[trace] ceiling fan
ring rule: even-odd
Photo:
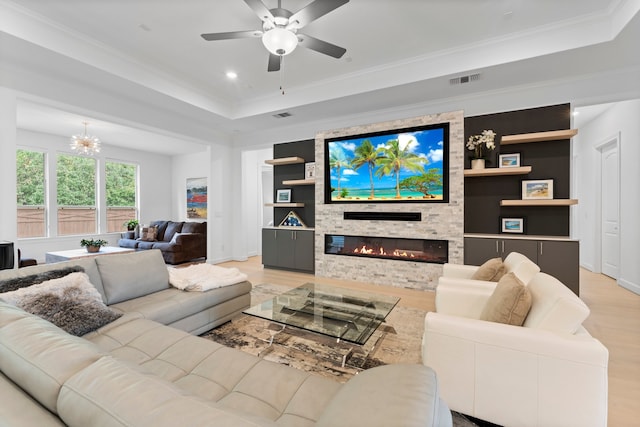
[[[262,30],[255,30],[202,34],[202,38],[209,41],[243,38],[262,38],[263,43],[269,52],[268,71],[280,71],[282,57],[289,54],[299,45],[323,54],[336,58],[340,58],[345,54],[346,49],[298,32],[302,28],[311,22],[349,2],[349,0],[316,0],[295,13],[281,7],[281,0],[278,0],[278,8],[270,9],[260,0],[243,0],[255,12],[262,22]]]

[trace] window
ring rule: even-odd
[[[105,162],[105,176],[107,219],[107,232],[114,232],[121,231],[125,229],[124,223],[132,219],[137,219],[136,198],[137,167],[136,165],[112,161]]]
[[[17,237],[21,238],[40,237],[46,237],[46,226],[45,177],[45,153],[41,152],[22,149],[18,149],[16,154],[17,164],[16,179],[17,177]]]
[[[57,159],[57,175],[58,235],[71,235],[96,233],[97,229],[96,200],[96,159],[64,154],[58,154]]]

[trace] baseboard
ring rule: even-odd
[[[640,286],[639,284],[635,284],[631,282],[627,281],[623,279],[618,279],[618,284],[624,288],[636,294],[640,295]]]
[[[581,267],[590,271],[590,272],[594,272],[594,266],[590,263],[580,263],[580,267]]]

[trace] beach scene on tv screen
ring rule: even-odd
[[[366,136],[330,141],[327,144],[328,166],[330,174],[330,202],[411,201],[442,201],[444,192],[443,186],[445,145],[444,140],[445,128],[431,129]]]

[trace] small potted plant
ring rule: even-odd
[[[124,224],[126,227],[128,231],[134,231],[137,226],[139,225],[139,221],[136,219],[130,219],[132,220],[125,221]]]
[[[123,233],[122,237],[125,238],[131,239],[135,238],[135,231],[139,224],[139,221],[136,219],[130,219],[132,220],[125,221],[124,224],[128,231],[124,233]]]
[[[80,243],[82,247],[86,247],[87,251],[88,252],[92,253],[99,252],[101,247],[106,245],[109,243],[105,240],[101,239],[82,239]]]

